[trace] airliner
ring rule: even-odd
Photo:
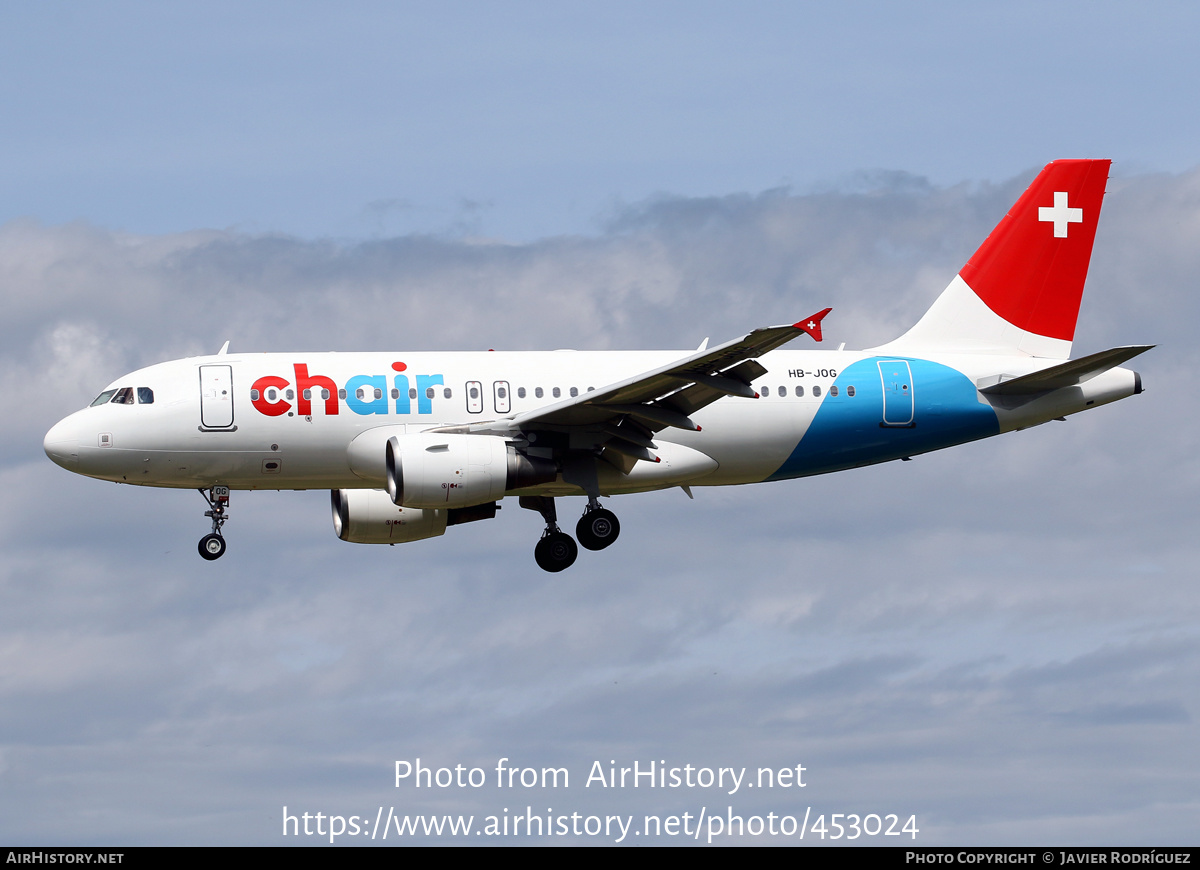
[[[218,354],[155,364],[114,380],[88,406],[57,423],[43,439],[47,457],[71,472],[122,484],[198,489],[205,499],[212,530],[199,541],[200,556],[214,561],[227,551],[223,532],[232,490],[329,489],[335,533],[346,542],[391,545],[444,535],[448,527],[494,518],[506,496],[540,515],[546,525],[533,551],[539,567],[555,573],[575,563],[579,546],[599,551],[617,540],[621,524],[600,498],[659,489],[734,485],[791,479],[897,460],[1055,420],[1142,392],[1141,375],[1120,366],[1153,345],[1123,346],[1069,359],[1110,160],[1058,160],[1047,165],[923,316],[896,340],[865,350],[790,350],[782,347],[799,338],[820,342],[828,308],[792,324],[756,329],[741,337],[693,351],[231,353],[228,341]],[[573,537],[558,526],[556,499],[571,496],[586,500]]]

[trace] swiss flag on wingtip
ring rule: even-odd
[[[1072,340],[1111,160],[1060,160],[1047,165],[959,273],[963,280],[991,310],[1012,324],[1031,333],[1068,341]]]
[[[822,341],[821,321],[827,314],[831,312],[832,308],[827,308],[819,312],[794,324],[794,327],[802,330],[810,335],[818,342]]]

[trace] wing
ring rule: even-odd
[[[549,443],[566,450],[604,451],[603,457],[627,472],[637,458],[655,462],[653,434],[669,427],[700,431],[690,414],[726,396],[758,398],[750,383],[768,371],[755,359],[806,333],[821,341],[820,320],[832,310],[828,308],[796,324],[763,328],[712,348],[702,349],[669,364],[556,403],[507,418],[439,429],[446,432],[510,435],[518,433],[546,433],[550,438],[538,438],[538,445]]]

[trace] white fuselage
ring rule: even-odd
[[[152,395],[152,402],[105,403],[83,409],[60,422],[45,436],[46,453],[65,468],[93,477],[138,485],[199,488],[222,484],[233,489],[383,488],[383,446],[391,435],[497,419],[553,404],[678,359],[683,351],[554,351],[530,352],[243,354],[199,357],[152,365],[114,381],[109,390],[131,387],[136,398]],[[694,414],[701,431],[667,428],[653,437],[670,461],[670,444],[692,449],[716,462],[694,472],[650,472],[650,463],[638,461],[632,474],[611,476],[603,494],[685,485],[729,485],[808,475],[892,459],[1032,425],[1130,395],[1137,389],[1135,373],[1118,367],[1084,383],[1009,408],[977,392],[974,385],[991,376],[1020,376],[1049,366],[1052,360],[967,353],[922,359],[859,351],[775,351],[760,358],[767,372],[753,384],[761,398],[726,397]],[[581,492],[560,479],[535,491],[558,496]],[[801,448],[808,435],[819,454],[809,458]],[[902,383],[885,383],[895,368]]]

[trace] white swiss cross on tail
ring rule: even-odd
[[[1044,206],[1039,208],[1039,222],[1052,222],[1054,226],[1054,238],[1068,238],[1068,223],[1083,223],[1083,208],[1068,208],[1068,193],[1064,191],[1054,191],[1054,205],[1050,207]]]

